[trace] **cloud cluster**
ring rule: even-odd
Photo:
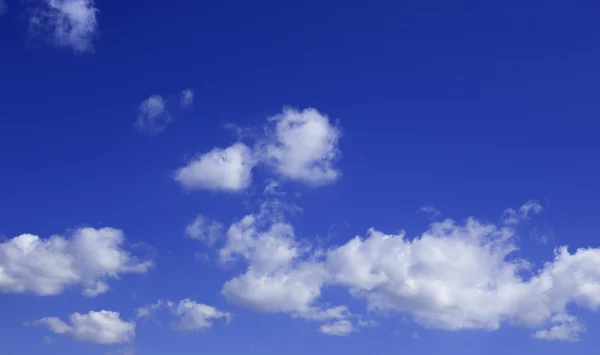
[[[38,35],[59,46],[71,48],[74,52],[81,53],[93,50],[93,41],[97,35],[98,24],[97,17],[98,11],[93,0],[40,0],[40,5],[32,10],[29,19],[30,30],[34,35]]]
[[[49,317],[25,324],[31,326],[41,325],[45,326],[51,331],[60,335],[67,335],[79,341],[101,344],[119,344],[131,342],[135,336],[135,322],[130,322],[122,320],[119,313],[110,311],[103,310],[101,311],[91,311],[86,314],[75,313],[70,316],[70,325],[56,317]]]
[[[260,212],[243,218],[229,226],[226,242],[219,253],[222,262],[242,260],[248,265],[246,271],[225,283],[221,292],[228,300],[258,311],[287,313],[293,316],[329,322],[320,329],[329,334],[346,334],[353,330],[352,315],[344,307],[342,312],[333,312],[318,302],[324,286],[333,285],[346,287],[352,296],[364,300],[370,312],[391,311],[411,315],[416,322],[427,327],[450,330],[473,329],[495,330],[506,324],[518,325],[537,330],[532,336],[540,339],[577,340],[584,327],[567,310],[568,306],[574,305],[593,310],[600,306],[600,249],[579,249],[572,253],[565,247],[557,248],[553,260],[536,269],[532,263],[517,256],[515,221],[511,220],[497,224],[489,223],[470,218],[460,224],[450,219],[434,223],[420,236],[410,239],[403,233],[389,234],[371,228],[365,238],[357,237],[342,245],[325,250],[315,249],[296,236],[292,226],[280,220],[271,221]],[[541,212],[541,206],[532,201],[520,208],[520,219]]]
[[[134,273],[144,273],[152,266],[152,262],[147,260],[141,261],[131,253],[122,247],[125,239],[122,231],[111,228],[96,229],[92,228],[82,228],[77,230],[69,237],[65,237],[56,235],[46,239],[30,234],[23,234],[0,244],[0,292],[17,293],[33,293],[39,295],[56,295],[62,293],[69,286],[78,285],[82,286],[84,295],[92,297],[107,291],[109,287],[106,281],[110,278],[118,278],[121,274]]]
[[[208,189],[228,191],[238,191],[246,189],[250,184],[254,167],[261,164],[271,168],[278,176],[312,185],[326,184],[336,180],[341,173],[333,166],[339,155],[338,142],[342,132],[329,121],[328,117],[314,109],[296,110],[288,108],[276,116],[269,118],[266,133],[252,148],[240,142],[224,149],[216,148],[193,159],[185,166],[176,171],[175,178],[184,187],[190,189]]]
[[[160,309],[168,309],[175,320],[174,326],[177,330],[189,332],[204,331],[212,327],[214,320],[224,319],[228,323],[231,319],[231,313],[219,311],[214,307],[204,304],[198,303],[189,299],[185,299],[176,303],[169,301],[164,301],[160,300],[155,303],[141,307],[136,310],[137,317],[141,319],[148,319],[153,317]]]

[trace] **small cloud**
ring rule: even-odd
[[[505,216],[504,220],[504,224],[509,225],[514,225],[531,218],[531,215],[539,214],[543,211],[543,207],[536,201],[531,200],[522,205],[517,211],[513,208],[507,208],[504,212]]]
[[[431,205],[430,204],[424,205],[418,210],[427,214],[431,217],[437,217],[443,214],[437,209]]]
[[[101,281],[97,281],[85,289],[82,293],[84,296],[92,298],[97,296],[108,291],[110,289],[108,285],[105,282]]]
[[[181,91],[180,99],[180,103],[182,107],[189,107],[193,105],[194,103],[195,96],[195,92],[191,89],[186,89]]]
[[[574,342],[579,341],[579,335],[587,330],[585,328],[575,317],[567,314],[559,315],[552,318],[552,323],[555,323],[550,329],[538,331],[532,335],[535,339],[554,341],[563,341]]]
[[[185,234],[190,238],[202,241],[203,242],[210,246],[215,244],[216,241],[220,238],[223,233],[224,226],[220,222],[211,221],[207,218],[201,215],[198,215],[193,222],[188,225],[185,230]]]
[[[87,314],[74,313],[70,317],[70,325],[56,317],[46,317],[30,323],[25,323],[26,326],[44,326],[54,333],[60,335],[68,335],[79,341],[101,344],[119,344],[131,342],[135,336],[135,322],[128,322],[121,319],[119,313],[104,310],[97,312],[91,311]]]
[[[52,338],[49,336],[44,336],[43,338],[43,342],[46,344],[51,344],[52,342]]]
[[[263,195],[270,196],[283,196],[286,194],[285,192],[280,190],[281,186],[277,181],[273,180],[268,180],[267,179],[265,188],[263,192]]]
[[[29,19],[29,30],[34,35],[42,38],[58,46],[71,48],[74,52],[78,53],[89,52],[93,51],[93,40],[97,37],[98,25],[97,15],[100,11],[96,8],[94,0],[41,0],[39,5],[31,11]],[[2,3],[0,3],[0,10],[1,12]]]
[[[222,312],[211,306],[204,304],[198,303],[189,299],[185,299],[176,303],[169,301],[157,301],[156,303],[144,306],[136,310],[137,318],[146,319],[153,317],[158,310],[165,308],[170,310],[171,314],[176,320],[174,325],[177,330],[186,332],[191,331],[205,331],[212,327],[214,320],[224,319],[225,323],[229,323],[233,315],[228,312]]]
[[[256,163],[253,158],[251,149],[242,143],[238,143],[225,149],[216,148],[211,151],[201,155],[176,171],[174,178],[184,187],[190,189],[209,189],[233,192],[242,190],[249,186],[251,182],[252,170]]]
[[[6,0],[0,0],[0,15],[1,15],[8,11],[6,10],[8,9],[6,4],[5,1]]]
[[[412,339],[417,339],[419,338],[419,334],[415,332],[413,332],[411,336]]]
[[[161,95],[152,95],[142,102],[139,107],[139,113],[136,126],[139,130],[149,133],[161,133],[172,120],[170,115],[166,108],[166,104]]]
[[[340,320],[330,324],[325,324],[320,327],[320,332],[324,334],[338,336],[345,336],[349,334],[355,330],[351,322],[347,320]]]

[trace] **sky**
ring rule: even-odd
[[[0,0],[0,329],[0,355],[59,354],[123,355],[196,354],[428,354],[444,352],[467,354],[592,354],[600,345],[600,241],[597,234],[600,171],[598,129],[600,83],[600,4],[582,1],[317,1]]]

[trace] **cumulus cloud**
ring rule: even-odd
[[[256,163],[253,156],[251,149],[242,143],[238,143],[225,149],[216,148],[209,152],[201,155],[187,164],[175,172],[175,180],[188,189],[211,189],[234,192],[242,190],[249,186],[251,182],[251,172]]]
[[[341,131],[329,121],[328,117],[313,109],[306,109],[302,111],[286,108],[282,113],[271,118],[265,128],[266,134],[257,138],[256,144],[251,148],[240,142],[225,149],[217,148],[194,159],[186,166],[177,170],[174,178],[186,188],[237,191],[247,188],[251,184],[252,170],[257,164],[265,165],[282,177],[312,185],[318,185],[332,182],[340,176],[340,172],[333,165],[339,157],[338,141],[341,136]]]
[[[77,285],[82,286],[84,295],[92,297],[107,291],[109,287],[106,283],[106,279],[117,278],[122,274],[133,273],[145,273],[152,265],[152,261],[141,261],[122,247],[125,239],[122,231],[111,228],[96,229],[92,228],[82,228],[77,230],[69,237],[65,237],[56,235],[46,239],[30,234],[23,234],[0,244],[0,292],[17,293],[33,293],[39,295],[56,295],[62,293],[66,287]]]
[[[288,178],[310,184],[322,184],[331,182],[337,179],[341,173],[332,166],[334,162],[339,156],[338,142],[341,135],[340,129],[331,124],[327,116],[312,108],[301,111],[289,108],[268,120],[275,125],[274,131],[262,142],[261,155],[265,162],[270,165],[281,175]]]
[[[118,344],[131,342],[135,336],[135,322],[128,322],[121,319],[119,313],[110,311],[103,310],[98,312],[92,310],[87,314],[74,313],[70,317],[70,325],[56,317],[49,317],[25,324],[31,326],[41,325],[45,326],[51,331],[60,335],[67,335],[79,341],[101,344]]]
[[[98,26],[97,15],[99,11],[96,7],[94,0],[40,0],[40,5],[32,10],[29,19],[29,24],[31,32],[42,37],[59,46],[71,48],[75,52],[79,53],[88,52],[93,50],[93,41],[97,35]]]
[[[186,89],[182,91],[180,95],[180,103],[182,107],[189,107],[193,105],[195,96],[195,92],[191,89]]]
[[[178,330],[187,332],[204,331],[211,328],[215,320],[223,319],[227,322],[231,321],[232,314],[228,312],[223,312],[218,310],[214,307],[196,302],[189,299],[185,299],[176,303],[169,301],[164,301],[160,300],[155,303],[138,308],[136,312],[138,318],[146,319],[154,316],[159,310],[164,308],[169,310],[171,314],[175,319],[174,327]]]
[[[225,262],[241,259],[248,265],[246,271],[225,283],[222,292],[228,300],[261,312],[280,312],[311,319],[311,315],[328,313],[320,300],[322,288],[331,284],[347,288],[352,296],[365,300],[368,310],[410,314],[417,323],[428,327],[449,330],[474,329],[494,330],[509,324],[535,329],[534,338],[554,340],[574,340],[585,329],[568,311],[568,306],[575,305],[592,310],[600,307],[600,249],[579,249],[572,253],[565,247],[556,248],[555,258],[536,270],[531,262],[518,257],[516,229],[512,223],[493,224],[470,218],[460,223],[448,219],[434,223],[421,235],[411,239],[403,233],[387,234],[371,228],[365,238],[357,237],[340,246],[325,251],[312,248],[296,237],[292,226],[278,219],[270,222],[267,214],[257,213],[232,224],[227,233],[227,241],[220,251],[220,259]],[[330,312],[330,317],[320,317],[331,334],[353,319],[349,312]],[[531,211],[541,211],[538,207],[519,209],[521,218],[529,217]]]
[[[208,245],[212,245],[219,239],[222,234],[223,226],[221,223],[215,221],[211,221],[202,215],[198,215],[193,222],[186,226],[185,233],[188,237],[194,239],[202,241]]]
[[[299,262],[303,256],[310,258],[310,249],[296,240],[292,226],[283,222],[278,222],[264,226],[265,219],[271,220],[274,213],[263,211],[255,215],[249,215],[231,225],[228,231],[226,244],[221,248],[219,255],[221,262],[228,263],[240,259],[245,261],[248,265],[245,273],[226,282],[221,292],[229,301],[261,312],[274,313],[286,313],[296,317],[322,322],[348,319],[351,315],[345,306],[329,307],[316,306],[315,303],[328,276],[321,264],[315,260],[305,260]]]
[[[159,95],[152,95],[142,102],[139,107],[139,114],[136,123],[136,127],[141,131],[149,133],[161,133],[172,120],[171,116],[166,108],[165,100]]]

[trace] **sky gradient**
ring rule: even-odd
[[[59,354],[123,355],[194,354],[428,354],[444,352],[468,354],[593,354],[600,344],[600,243],[597,230],[600,170],[596,120],[600,112],[600,25],[597,20],[600,5],[593,2],[507,1],[497,4],[469,1],[216,1],[0,0],[0,329],[0,355]]]

